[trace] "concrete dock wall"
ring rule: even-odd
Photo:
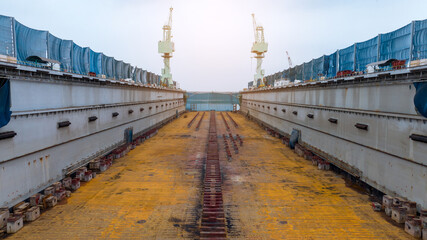
[[[0,140],[0,206],[6,206],[10,207],[64,177],[68,171],[114,149],[125,141],[125,129],[132,128],[134,135],[145,131],[173,118],[184,111],[183,91],[145,86],[124,84],[120,82],[102,82],[95,79],[89,80],[39,73],[28,74],[28,71],[8,70],[2,74],[11,80],[12,113],[11,121],[5,126],[1,128],[0,132],[14,131],[17,135],[12,138]],[[71,125],[59,128],[58,123],[69,121]],[[96,121],[89,121],[89,117],[96,117]]]
[[[333,82],[303,85],[285,88],[246,91],[242,92],[242,113],[258,120],[284,134],[289,136],[294,129],[301,131],[299,142],[320,155],[325,156],[329,161],[364,181],[374,187],[388,194],[402,196],[418,203],[420,207],[427,207],[427,143],[413,140],[409,137],[413,134],[427,136],[427,119],[417,114],[413,104],[413,98],[416,92],[412,82],[419,81],[425,81],[419,77],[419,73],[414,73],[403,78],[395,77],[382,78],[374,77],[365,81]],[[356,128],[356,124],[362,125],[368,129]],[[329,119],[335,119],[337,123],[331,123]]]

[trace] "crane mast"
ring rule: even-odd
[[[264,30],[262,26],[261,25],[257,25],[255,17],[255,14],[252,14],[253,21],[254,35],[255,40],[252,46],[251,52],[256,54],[255,57],[257,60],[257,64],[256,73],[254,76],[254,81],[253,86],[256,87],[257,85],[258,80],[260,80],[260,87],[262,87],[265,85],[264,80],[264,73],[265,73],[263,69],[261,69],[262,63],[264,57],[264,53],[267,52],[268,48],[268,43],[265,42],[264,35]]]
[[[162,68],[161,84],[164,86],[172,86],[173,84],[172,75],[170,71],[170,58],[172,58],[172,54],[174,51],[174,43],[171,41],[172,37],[172,12],[173,8],[171,6],[170,10],[168,23],[163,26],[163,40],[158,42],[158,52],[164,55],[162,55],[164,63],[164,68]]]
[[[288,53],[288,51],[286,51],[287,59],[288,57],[289,68],[292,68],[293,66],[291,59]]]

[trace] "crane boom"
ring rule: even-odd
[[[168,27],[169,25],[171,30],[172,26],[172,13],[173,9],[171,6],[170,11],[168,25]]]
[[[252,13],[253,23],[254,37],[256,43],[258,38],[257,35],[257,27],[256,23],[255,14]]]

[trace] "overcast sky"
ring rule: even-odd
[[[193,91],[237,91],[247,87],[247,82],[252,81],[255,70],[255,59],[251,58],[250,48],[254,40],[251,13],[255,13],[258,22],[262,24],[265,30],[265,37],[270,47],[262,65],[268,75],[289,67],[285,53],[286,49],[291,56],[294,65],[331,53],[336,50],[404,26],[414,20],[427,19],[427,0],[294,0],[211,0],[182,0],[178,1],[164,0],[74,0],[70,1],[56,0],[0,0],[0,14],[14,17],[23,24],[36,29],[47,30],[58,37],[72,40],[79,45],[101,52],[155,73],[159,74],[163,64],[162,59],[157,52],[157,43],[162,37],[162,26],[167,22],[170,5],[174,7],[172,32],[175,45],[175,54],[171,61],[171,67],[174,80],[180,82],[182,89]]]

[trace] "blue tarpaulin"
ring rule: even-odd
[[[124,68],[123,65],[124,65],[123,61],[119,61],[114,59],[115,73],[115,79],[119,80],[124,78],[123,69]]]
[[[95,52],[89,48],[90,70],[90,72],[92,72],[96,74],[97,75],[102,73],[102,58],[103,54]]]
[[[411,34],[412,24],[409,24],[401,28],[392,32],[380,35],[380,60],[396,59],[401,60],[409,60],[410,45],[411,39]]]
[[[14,39],[13,34],[13,18],[5,16],[0,15],[0,53],[1,55],[5,55],[15,57],[15,45],[13,39]]]
[[[326,56],[325,57],[325,62],[326,76],[329,77],[333,77],[336,75],[337,71],[337,66],[336,68],[337,63],[336,56],[337,56],[337,52],[334,52],[333,54]]]
[[[83,48],[74,43],[73,44],[72,60],[73,66],[73,70],[75,73],[87,75],[90,69],[89,66],[89,48]]]
[[[11,104],[10,95],[10,81],[7,79],[3,79],[5,80],[0,80],[0,128],[8,124],[10,120],[11,114],[10,108]]]
[[[354,69],[354,45],[349,46],[349,47],[339,50],[338,54],[339,60],[339,71],[349,70],[353,71]]]
[[[321,72],[328,78],[335,77],[337,72],[345,70],[360,71],[365,71],[368,64],[379,61],[393,59],[410,61],[409,60],[427,59],[427,19],[425,20],[415,21],[403,27],[389,33],[381,34],[366,41],[354,44],[329,55],[325,55],[323,61],[323,72],[320,57],[313,62],[313,66],[312,70],[309,68],[310,62],[295,66],[294,69],[287,69],[287,77],[292,81],[296,79],[302,80],[301,66],[304,66],[304,79],[317,78]]]
[[[142,69],[136,67],[134,70],[132,79],[136,82],[142,82]]]
[[[131,65],[127,63],[123,63],[123,77],[124,79],[131,78],[132,74],[131,76],[131,69],[132,71]]]
[[[303,65],[301,64],[302,65],[297,65],[295,68],[296,73],[295,74],[295,79],[298,80],[303,80]]]
[[[24,61],[31,56],[36,56],[55,60],[61,63],[61,69],[64,71],[87,75],[90,71],[96,74],[103,74],[108,78],[122,79],[129,78],[135,78],[135,81],[157,83],[159,82],[157,75],[151,74],[147,78],[147,72],[140,69],[136,69],[131,64],[116,60],[112,57],[107,56],[101,53],[95,52],[88,47],[81,47],[71,40],[64,40],[55,36],[47,31],[43,31],[30,28],[20,23],[11,17],[0,15],[0,55],[5,55],[15,57],[20,61]]]
[[[44,31],[36,30],[25,26],[17,21],[15,21],[16,47],[17,45],[17,60],[25,61],[27,57],[34,56],[48,58],[47,49],[48,43],[48,32]]]
[[[48,36],[48,58],[51,59],[56,60],[60,62],[60,48],[61,42],[62,40],[49,33]]]
[[[325,60],[324,62],[325,57],[323,55],[322,57],[312,60],[313,64],[312,78],[314,79],[318,79],[321,76],[325,76]]]
[[[412,43],[413,44],[412,55],[412,60],[425,59],[427,58],[427,20],[422,20],[424,21],[415,21],[414,24],[414,31]]]
[[[362,42],[356,44],[356,71],[364,71],[366,67],[367,64],[378,61],[378,36],[373,38],[366,41]]]
[[[148,82],[147,75],[147,71],[146,70],[142,70],[142,83],[147,84]]]
[[[311,61],[307,63],[304,63],[303,66],[303,80],[308,80],[312,79],[312,64],[313,62]]]
[[[114,58],[105,56],[106,55],[102,54],[102,74],[106,75],[107,78],[114,78],[115,74],[114,67]]]
[[[63,40],[49,33],[48,36],[48,58],[51,59],[59,61],[61,64],[61,68],[66,71],[68,71],[72,70],[72,41],[70,40]]]

